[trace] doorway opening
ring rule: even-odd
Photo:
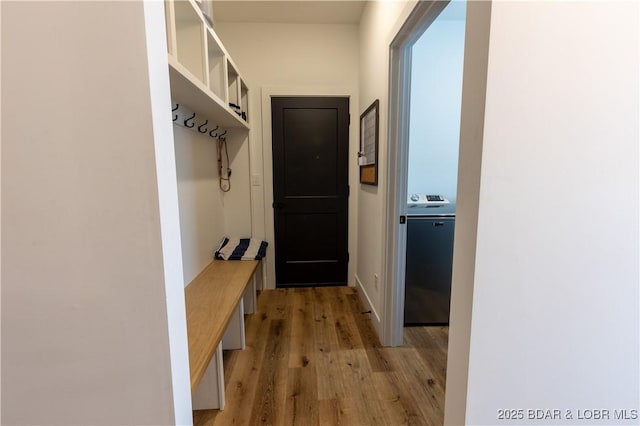
[[[391,45],[388,200],[386,239],[388,243],[386,278],[388,283],[384,344],[395,346],[403,344],[404,325],[448,325],[455,216],[458,149],[459,144],[466,1],[455,0],[448,2],[419,2]]]
[[[456,216],[450,313],[450,328],[448,336],[445,418],[445,424],[465,424],[471,339],[472,312],[476,261],[480,183],[482,161],[491,17],[491,2],[466,2],[466,12],[463,80],[458,162],[459,166],[456,200]],[[383,343],[388,346],[402,345],[403,324],[406,229],[397,218],[407,215],[407,176],[409,128],[409,104],[411,84],[411,46],[449,3],[433,1],[418,3],[407,21],[390,46],[389,125],[387,185],[387,206],[384,232],[386,251],[384,276],[386,281],[385,316],[383,327]]]
[[[409,142],[407,178],[407,238],[406,251],[404,325],[448,325],[452,276],[453,248],[457,191],[458,157],[460,127],[466,3],[462,1],[451,1],[412,46]]]

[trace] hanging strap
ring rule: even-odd
[[[220,136],[217,141],[217,150],[219,174],[219,183],[220,189],[224,192],[229,192],[231,188],[231,182],[230,178],[231,174],[231,170],[229,167],[229,158],[227,146],[226,142],[226,138]],[[223,149],[224,153],[226,163],[223,162]]]

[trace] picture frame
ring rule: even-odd
[[[377,186],[378,182],[378,156],[379,134],[379,100],[377,99],[360,115],[360,145],[358,155],[358,162],[360,169],[360,183]]]

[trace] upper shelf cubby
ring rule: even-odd
[[[248,121],[248,96],[249,90],[247,86],[244,81],[241,81],[240,94],[240,102],[241,112],[242,118],[246,121]]]
[[[175,4],[175,23],[176,45],[176,54],[178,61],[198,79],[204,82],[204,65],[205,59],[202,54],[204,47],[204,25],[197,12],[188,2],[178,0]]]
[[[192,0],[166,0],[165,4],[171,92],[174,103],[180,103],[213,120],[221,127],[250,128],[245,117],[229,104],[239,105],[242,95],[240,88],[247,87],[225,48],[211,27],[207,23],[197,4]]]
[[[221,99],[225,99],[225,71],[226,59],[224,51],[211,29],[207,29],[208,64],[209,82],[209,87],[212,92]]]
[[[238,105],[239,103],[238,97],[239,77],[238,73],[235,68],[231,61],[227,61],[227,73],[228,97],[228,101],[230,105]]]

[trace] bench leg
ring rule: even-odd
[[[244,315],[244,307],[243,300],[241,299],[232,315],[222,340],[222,348],[226,350],[229,349],[245,349],[245,338]]]
[[[256,284],[257,278],[255,273],[246,287],[243,297],[244,306],[245,310],[245,314],[252,314],[256,312],[257,303],[256,296]]]
[[[219,344],[215,354],[210,363],[196,391],[192,397],[192,406],[194,410],[213,409],[218,409],[223,410],[225,404],[224,381],[223,359],[222,350],[222,344]]]

